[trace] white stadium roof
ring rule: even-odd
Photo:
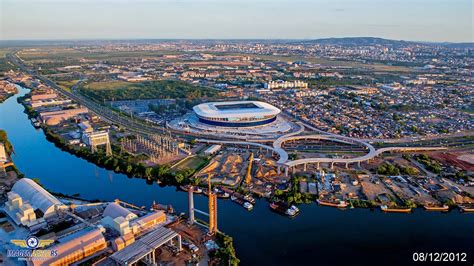
[[[277,108],[267,103],[258,101],[229,101],[227,102],[212,102],[204,103],[197,105],[193,107],[194,112],[199,116],[205,117],[222,118],[237,117],[242,118],[240,117],[270,116],[274,116],[278,115],[281,111]],[[254,107],[247,107],[239,108],[239,105],[252,105],[253,103]],[[226,109],[219,109],[219,106],[226,106]],[[231,108],[232,104],[236,106],[236,108]]]

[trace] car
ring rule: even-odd
[[[195,253],[199,251],[199,248],[194,244],[188,241],[182,241],[182,245],[188,249],[193,253]]]

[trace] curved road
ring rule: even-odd
[[[288,175],[289,170],[299,165],[304,165],[305,170],[307,164],[317,164],[319,167],[319,163],[331,163],[331,168],[334,163],[343,163],[347,165],[351,163],[358,163],[367,161],[385,152],[400,151],[422,151],[445,150],[445,147],[387,147],[376,150],[371,144],[355,139],[332,134],[330,135],[306,135],[294,136],[302,132],[295,132],[281,137],[274,141],[272,146],[270,146],[259,143],[243,141],[221,140],[197,139],[195,141],[212,144],[226,144],[245,145],[259,147],[275,152],[279,155],[279,159],[277,162],[279,174],[282,166],[285,168],[285,175]],[[288,158],[288,153],[281,147],[284,142],[292,140],[303,140],[309,139],[326,140],[349,144],[357,144],[365,146],[369,152],[365,155],[353,158],[307,158],[290,161]]]

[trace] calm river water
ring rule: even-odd
[[[262,200],[258,201],[253,211],[249,212],[230,201],[218,200],[218,220],[219,228],[233,237],[238,256],[244,265],[403,265],[412,263],[412,252],[445,252],[449,251],[468,252],[468,265],[472,265],[474,253],[474,214],[462,214],[457,211],[446,213],[427,212],[418,210],[411,214],[388,214],[362,209],[342,210],[326,207],[319,207],[315,204],[300,206],[301,214],[292,220],[271,212],[266,201]],[[0,105],[0,128],[6,130],[15,150],[14,162],[26,176],[39,178],[42,184],[49,190],[66,194],[79,194],[81,198],[111,201],[117,198],[141,206],[150,206],[153,200],[163,204],[171,204],[179,212],[185,212],[187,208],[186,193],[178,191],[173,187],[161,187],[156,184],[148,185],[144,180],[132,178],[96,167],[95,165],[60,150],[46,140],[42,131],[34,129],[23,110],[22,106],[16,102],[18,97],[28,92],[21,88],[19,94]],[[195,200],[197,208],[206,209],[206,198],[198,195]]]

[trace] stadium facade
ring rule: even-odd
[[[200,122],[209,125],[221,127],[250,127],[266,125],[274,122],[281,110],[267,103],[256,101],[230,101],[228,102],[210,102],[197,105],[193,107],[193,109]]]

